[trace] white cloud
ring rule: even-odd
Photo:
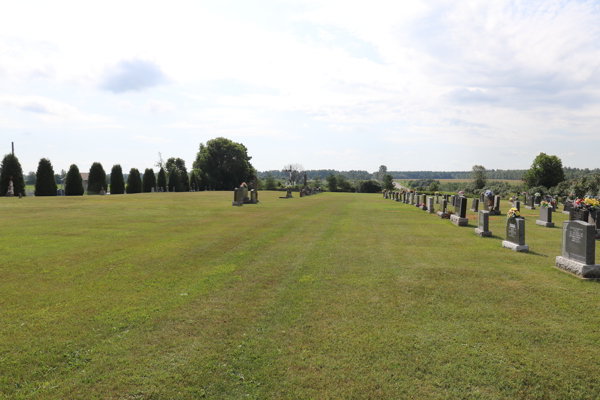
[[[133,137],[134,140],[139,141],[146,143],[157,144],[172,142],[174,141],[169,139],[158,137],[150,137],[143,135],[137,135]]]
[[[144,108],[148,112],[154,114],[160,114],[167,113],[175,111],[176,107],[173,103],[165,101],[155,100],[148,100]]]
[[[31,113],[41,120],[47,122],[54,122],[71,121],[89,123],[95,123],[108,122],[109,118],[103,116],[92,114],[87,114],[68,104],[40,96],[28,96],[0,95],[0,105],[8,107],[27,113]]]

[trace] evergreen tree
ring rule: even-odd
[[[35,182],[35,190],[34,192],[35,196],[57,196],[57,186],[55,178],[54,173],[53,167],[49,159],[43,158],[39,161]]]
[[[129,194],[137,193],[141,193],[142,191],[142,184],[140,175],[139,171],[135,168],[131,168],[128,178],[126,192]]]
[[[156,186],[156,177],[152,169],[148,168],[146,168],[144,173],[143,182],[143,192],[148,193],[152,192],[152,188]]]
[[[110,180],[111,184],[110,187],[110,191],[111,195],[114,194],[125,194],[125,186],[123,174],[121,166],[117,164],[112,167],[111,172]]]
[[[393,190],[394,188],[393,176],[390,174],[385,174],[383,178],[383,185],[385,189],[389,190]]]
[[[100,162],[94,162],[91,167],[88,177],[88,185],[87,194],[90,195],[99,194],[102,189],[106,189],[106,174]]]
[[[195,171],[192,170],[192,171],[189,178],[190,186],[192,189],[199,190],[199,184],[198,179],[196,175]]]
[[[78,168],[75,164],[71,165],[66,177],[65,184],[65,195],[69,196],[82,195],[84,194],[83,180]]]
[[[0,196],[5,196],[8,190],[10,178],[12,177],[14,192],[15,197],[21,192],[25,197],[25,184],[23,176],[22,168],[16,156],[12,154],[6,154],[0,167]]]
[[[169,191],[175,192],[181,192],[182,190],[182,186],[180,180],[180,176],[179,172],[176,168],[172,168],[170,171],[169,176],[169,180],[168,184],[169,188]]]
[[[160,168],[157,179],[157,186],[163,189],[164,191],[167,185],[166,176],[165,172],[163,168]]]

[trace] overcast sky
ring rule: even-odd
[[[153,167],[160,151],[164,157],[182,157],[190,169],[200,143],[221,136],[246,145],[257,170],[281,169],[285,163],[301,163],[306,169],[375,170],[383,163],[391,170],[470,170],[475,163],[490,169],[527,169],[539,152],[556,155],[569,167],[599,167],[600,135],[600,1],[339,1],[248,0],[236,1],[39,1],[4,1],[0,15],[0,154],[9,153],[11,140],[25,172],[36,170],[40,157],[50,158],[57,172],[74,163],[84,172],[97,160],[107,172],[118,162],[124,169]]]

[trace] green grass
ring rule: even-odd
[[[517,253],[501,248],[505,216],[491,217],[492,238],[478,238],[474,233],[475,221],[461,228],[411,206],[383,199],[380,195],[335,193],[281,200],[278,192],[261,192],[261,204],[232,207],[230,192],[185,193],[39,198],[0,198],[2,238],[0,246],[0,398],[63,399],[329,398],[506,399],[595,399],[600,391],[600,283],[578,279],[552,268],[560,247],[560,229],[535,226],[538,211],[524,210],[530,254]],[[558,227],[566,216],[555,212]]]

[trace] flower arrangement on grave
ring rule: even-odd
[[[439,195],[441,193],[439,191],[435,191],[434,193],[435,195]]]
[[[537,192],[533,195],[536,197],[540,197],[542,195],[538,192]]]
[[[584,202],[584,207],[590,211],[594,211],[600,208],[600,203],[598,200],[591,198],[585,198],[583,202]]]
[[[507,212],[507,218],[509,219],[513,219],[521,216],[518,210],[514,207]]]
[[[547,201],[541,201],[540,203],[540,207],[543,208],[545,208],[552,207],[552,203]]]
[[[420,207],[424,210],[428,209],[427,208],[425,204],[424,203],[420,203],[419,206]]]
[[[247,183],[243,182],[240,184],[240,188],[243,187],[247,187],[248,186]]]
[[[513,202],[514,198],[513,200],[513,197],[511,197],[507,200],[510,202]]]
[[[458,193],[460,196],[464,195],[464,191],[458,191]]]

